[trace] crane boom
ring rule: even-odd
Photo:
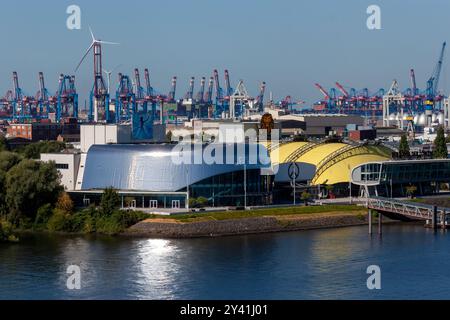
[[[149,71],[146,67],[145,72],[145,78],[147,93],[148,96],[152,97],[153,95],[153,87],[152,89],[150,79],[149,72]]]
[[[205,96],[205,102],[210,103],[212,103],[212,96],[214,85],[214,79],[212,76],[209,81],[208,88],[208,90]]]
[[[346,99],[349,95],[349,94],[342,85],[338,82],[336,82],[336,85],[341,92],[344,96]]]
[[[411,69],[410,71],[411,87],[413,95],[416,95],[417,93],[417,89],[416,82],[415,73],[414,69]]]
[[[444,42],[442,46],[441,52],[439,58],[438,65],[437,63],[434,79],[434,89],[433,87],[434,94],[437,94],[439,81],[442,68],[445,50],[446,46],[446,42]]]
[[[328,93],[320,84],[316,83],[315,85],[324,96],[326,100],[329,100],[330,99],[330,95]]]
[[[200,90],[197,95],[197,102],[201,103],[204,102],[204,95],[205,91],[206,79],[205,77],[202,77],[201,81]]]
[[[193,97],[195,81],[195,78],[193,77],[191,77],[189,84],[189,89],[185,97],[187,99],[191,99],[192,101]]]
[[[233,93],[233,89],[231,88],[229,72],[228,70],[225,70],[225,74],[226,90],[226,94],[228,97],[232,95]]]
[[[170,102],[171,102],[175,101],[176,89],[177,82],[177,78],[175,75],[172,79],[171,91],[170,92],[168,98]]]

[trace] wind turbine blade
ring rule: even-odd
[[[94,42],[87,50],[86,52],[80,61],[78,65],[75,70],[76,73],[83,62],[84,60],[91,50],[94,44]]]
[[[98,40],[100,41],[96,41],[102,44],[115,45],[121,45],[119,43],[111,42],[104,41]]]
[[[92,30],[90,26],[89,25],[89,29],[93,42],[97,41],[96,40]]]
[[[111,73],[114,72],[114,71],[122,66],[122,64],[120,64],[116,66],[111,72]]]

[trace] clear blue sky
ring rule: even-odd
[[[276,98],[282,98],[288,94],[311,103],[322,96],[313,86],[316,81],[329,89],[337,80],[346,86],[360,89],[367,86],[372,92],[381,87],[388,88],[393,78],[398,79],[402,88],[409,87],[409,69],[414,66],[419,87],[423,88],[435,65],[442,42],[450,39],[450,0],[369,0],[348,0],[344,1],[324,0],[305,1],[295,0],[179,0],[75,1],[42,0],[38,1],[2,1],[2,17],[0,27],[2,41],[0,91],[2,95],[11,87],[11,71],[19,71],[21,85],[28,95],[37,92],[37,72],[45,72],[47,85],[52,92],[56,90],[58,73],[72,74],[80,58],[90,43],[88,25],[92,26],[97,37],[104,40],[120,42],[121,46],[104,46],[104,67],[109,69],[122,63],[121,72],[131,74],[134,67],[151,69],[153,86],[163,93],[168,91],[171,77],[175,75],[179,78],[178,97],[186,92],[190,75],[197,77],[197,88],[201,76],[210,76],[214,68],[221,70],[229,68],[233,85],[243,78],[249,91],[256,95],[259,82],[265,80]],[[92,57],[90,56],[77,74],[77,86],[84,101],[92,85]],[[66,27],[66,7],[71,4],[78,4],[82,10],[82,30],[69,31]],[[382,30],[369,31],[366,27],[366,8],[371,4],[378,4],[382,10]],[[441,80],[441,86],[448,94],[450,84],[447,80],[450,61],[449,51]]]

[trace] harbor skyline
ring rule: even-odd
[[[13,70],[19,73],[21,85],[32,96],[38,88],[37,73],[43,70],[50,90],[56,91],[59,73],[73,74],[77,63],[90,42],[89,25],[98,38],[119,42],[121,46],[104,46],[104,68],[110,70],[120,65],[116,72],[131,74],[135,67],[150,69],[153,85],[161,93],[169,90],[171,76],[178,76],[179,96],[187,91],[189,78],[195,75],[197,82],[197,90],[201,76],[210,77],[213,69],[229,69],[233,86],[242,78],[251,93],[256,95],[260,81],[267,81],[267,92],[273,92],[276,101],[290,95],[311,105],[323,97],[313,84],[317,82],[329,89],[337,80],[347,87],[368,88],[373,92],[382,87],[387,89],[395,77],[403,88],[409,87],[409,70],[414,67],[419,88],[425,88],[425,83],[433,71],[440,44],[447,39],[445,14],[450,8],[450,4],[435,0],[430,2],[410,1],[407,8],[403,2],[376,1],[348,1],[343,4],[326,1],[307,2],[285,1],[278,3],[267,1],[246,1],[243,5],[236,1],[210,4],[203,1],[176,1],[170,4],[159,1],[147,4],[140,1],[128,1],[127,18],[123,16],[123,9],[117,1],[99,2],[76,1],[81,10],[81,30],[68,30],[66,26],[67,7],[74,3],[45,1],[48,5],[29,3],[25,6],[11,2],[5,4],[5,12],[9,12],[0,23],[2,37],[10,49],[5,51],[0,67],[3,75],[0,80],[0,96],[11,88]],[[92,84],[92,57],[89,58],[76,74],[81,106],[87,100]],[[381,30],[369,30],[366,25],[368,6],[374,4],[381,6]],[[446,93],[448,85],[448,68],[444,62],[440,87]],[[416,23],[430,7],[434,8],[433,18],[425,24]],[[117,84],[117,75],[113,75],[114,89]],[[17,23],[19,17],[25,23]]]

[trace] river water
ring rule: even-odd
[[[0,299],[249,299],[253,300],[266,299],[433,299],[450,298],[450,232],[434,232],[417,225],[391,225],[385,227],[383,237],[369,236],[366,227],[360,227],[203,239],[174,240],[97,237],[27,236],[18,244],[0,244]],[[69,290],[66,284],[68,276],[67,267],[76,264],[81,268],[81,290]],[[381,269],[381,290],[369,290],[366,283],[369,276],[366,272],[369,265],[378,265]]]

